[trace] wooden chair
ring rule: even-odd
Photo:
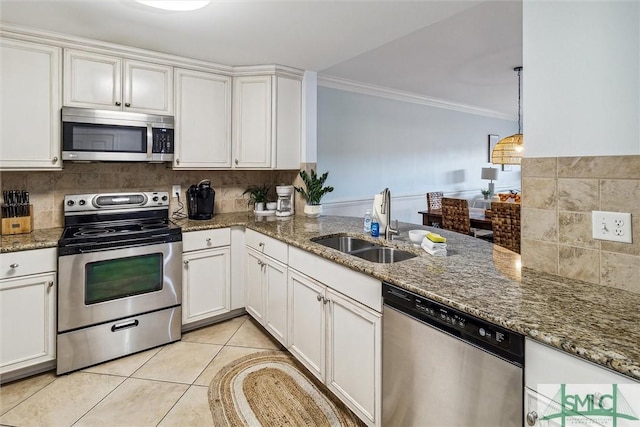
[[[443,192],[428,192],[427,194],[426,192],[427,204],[427,209],[431,211],[432,210],[440,209],[442,208],[442,204]]]
[[[492,216],[492,224],[494,244],[507,248],[516,253],[520,253],[521,228],[520,223],[520,204],[512,203],[492,202],[491,206]]]
[[[464,199],[446,198],[442,197],[442,228],[469,235],[471,231],[470,222],[468,201]]]

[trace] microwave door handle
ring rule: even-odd
[[[147,126],[147,158],[150,159],[152,158],[153,140],[153,128],[151,123],[148,123]]]

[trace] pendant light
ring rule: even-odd
[[[523,67],[522,66],[513,68],[518,74],[518,133],[504,138],[499,141],[494,148],[492,154],[492,164],[513,165],[520,165],[523,154],[523,135],[521,132],[521,72]]]

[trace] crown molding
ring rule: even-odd
[[[411,103],[472,114],[513,121],[517,120],[514,116],[487,109],[477,107],[453,102],[441,99],[429,97],[413,93],[376,85],[345,79],[333,76],[324,75],[318,74],[318,86],[346,91],[389,99],[398,101]]]

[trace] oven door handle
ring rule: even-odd
[[[143,243],[126,245],[111,247],[96,249],[84,249],[80,248],[78,249],[79,253],[90,253],[110,251],[121,249],[125,249],[139,247],[149,246],[152,244],[160,244],[165,242],[157,242],[155,243]]]
[[[118,324],[116,324],[112,325],[111,330],[112,332],[116,332],[125,329],[126,329],[139,326],[139,322],[136,318],[136,320],[134,320]]]

